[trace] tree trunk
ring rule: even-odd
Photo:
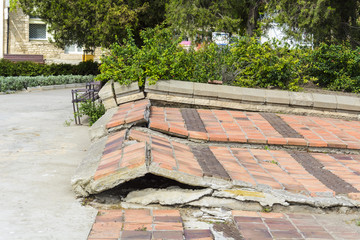
[[[261,1],[255,0],[257,1],[251,1],[249,8],[249,11],[247,23],[247,31],[246,29],[247,35],[252,36],[257,28],[257,24],[259,16],[259,12],[258,10],[259,6],[262,1],[260,0]]]

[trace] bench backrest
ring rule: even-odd
[[[4,54],[4,59],[11,60],[9,61],[16,62],[25,61],[29,61],[37,63],[44,63],[44,60],[43,55],[36,55],[18,54],[6,54],[5,56]]]

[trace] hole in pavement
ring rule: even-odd
[[[124,198],[132,191],[141,190],[149,188],[160,189],[164,189],[170,187],[178,187],[182,189],[192,189],[190,190],[204,189],[203,187],[187,185],[168,178],[163,177],[147,173],[145,176],[138,178],[134,179],[128,182],[126,182],[117,186],[116,187],[93,196],[98,203],[107,203],[111,204],[118,203]]]

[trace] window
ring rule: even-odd
[[[31,24],[30,22],[29,27],[29,39],[32,40],[47,40],[47,31],[46,24]]]
[[[74,44],[72,45],[66,46],[65,49],[65,53],[68,54],[83,54],[83,48],[78,46]]]

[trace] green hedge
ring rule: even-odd
[[[327,89],[354,92],[360,92],[360,48],[352,49],[348,44],[336,45],[322,44],[315,49],[303,47],[295,49],[277,42],[261,44],[258,39],[245,37],[239,39],[233,44],[226,46],[218,46],[214,44],[204,44],[197,52],[193,48],[188,51],[180,47],[181,38],[174,38],[172,30],[157,27],[141,32],[141,37],[144,44],[140,47],[137,46],[130,31],[127,38],[120,43],[114,43],[110,48],[110,54],[102,58],[101,72],[96,79],[101,80],[113,79],[121,84],[128,84],[132,82],[138,82],[141,87],[147,78],[151,85],[161,78],[165,80],[172,79],[196,82],[208,82],[208,80],[223,80],[224,84],[249,87],[276,88],[294,91],[300,90],[307,82],[311,81],[315,84]]]
[[[91,75],[82,76],[80,75],[61,75],[59,76],[39,76],[33,77],[29,76],[9,77],[0,77],[0,92],[13,91],[18,91],[28,87],[44,86],[53,85],[57,85],[77,83],[85,83],[90,82],[94,80],[95,76]]]
[[[91,61],[83,62],[76,65],[66,64],[40,64],[32,62],[27,61],[14,63],[8,60],[0,59],[0,76],[6,76],[4,77],[13,76],[46,76],[69,75],[95,75],[99,74],[99,63]]]

